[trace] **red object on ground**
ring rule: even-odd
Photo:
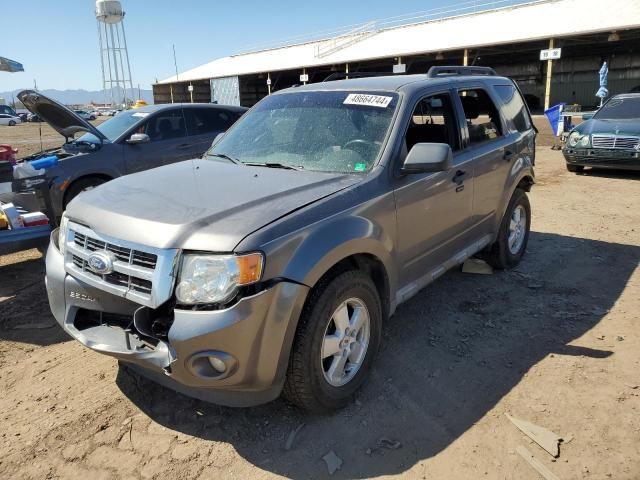
[[[21,215],[24,223],[24,227],[31,227],[43,225],[46,225],[50,222],[46,215],[40,212],[32,212],[34,213],[29,213]]]
[[[12,164],[16,164],[16,157],[18,150],[13,148],[11,145],[5,144],[0,144],[0,161],[8,161]]]

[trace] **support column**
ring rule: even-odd
[[[194,88],[191,82],[190,82],[188,90],[189,90],[190,95],[190,99],[191,103],[194,103],[193,98],[193,90]]]
[[[271,93],[271,80],[270,73],[267,74],[267,79],[268,95],[272,94]]]
[[[463,66],[468,66],[468,49],[466,48],[464,49],[463,60]]]
[[[550,106],[551,85],[552,75],[552,70],[553,60],[547,60],[547,65],[546,82],[544,102],[544,109],[547,110]],[[549,49],[554,49],[554,40],[552,37],[549,41]]]
[[[172,105],[174,103],[174,99],[173,92],[172,84],[170,84],[170,96]]]
[[[346,79],[349,79],[349,65],[347,62],[346,67],[345,73],[348,75],[346,75]]]
[[[306,75],[306,69],[307,68],[303,67],[303,75]],[[307,83],[306,79],[304,82],[303,80],[303,84],[306,85]]]

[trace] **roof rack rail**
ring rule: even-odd
[[[339,80],[348,78],[364,78],[368,77],[389,76],[400,75],[389,72],[333,72],[321,81],[324,82]]]
[[[493,68],[476,66],[433,66],[428,70],[427,77],[430,78],[435,78],[444,76],[467,75],[492,76],[496,76],[497,74]]]

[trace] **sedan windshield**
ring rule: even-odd
[[[118,138],[130,128],[148,115],[148,113],[134,110],[124,111],[95,127],[112,142]],[[82,141],[88,141],[94,143],[100,141],[92,134],[86,133],[77,140]]]
[[[594,118],[601,119],[625,120],[626,119],[638,119],[640,116],[640,96],[638,97],[615,97],[608,101],[594,116]]]
[[[375,163],[388,131],[398,102],[398,95],[394,93],[353,93],[345,91],[327,91],[323,92],[296,92],[269,96],[260,102],[246,115],[206,154],[231,159],[236,162],[280,168],[288,168],[327,172],[367,172]]]

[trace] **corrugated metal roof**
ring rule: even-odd
[[[334,51],[330,48],[334,40],[330,39],[220,58],[211,62],[179,74],[179,81],[187,81],[294,69],[416,54],[512,43],[640,27],[640,0],[611,0],[605,3],[600,0],[546,0],[528,4],[387,29],[367,34],[360,32],[353,34],[355,42],[348,42],[348,37],[341,37],[342,47]],[[173,76],[158,83],[172,83],[178,80]]]

